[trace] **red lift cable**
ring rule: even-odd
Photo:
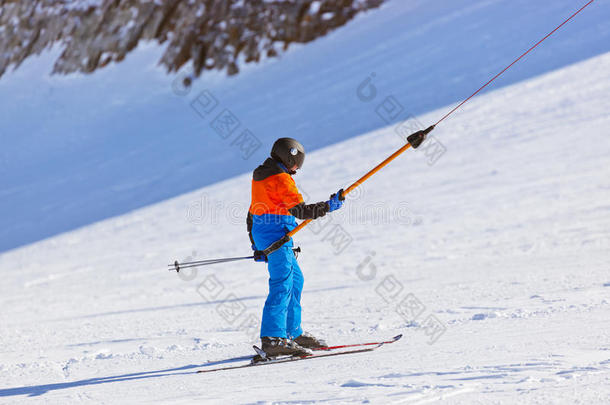
[[[590,0],[590,1],[564,21],[552,31],[530,48],[516,59],[509,65],[500,72],[490,80],[477,90],[470,96],[450,111],[438,121],[433,125],[435,126],[444,120],[463,105],[477,94],[491,83],[525,56],[554,33],[578,14],[593,2],[595,0]]]

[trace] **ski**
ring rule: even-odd
[[[316,351],[326,351],[340,349],[345,348],[349,348],[365,346],[371,346],[383,344],[389,344],[394,342],[398,340],[402,337],[402,334],[395,336],[391,339],[386,341],[373,342],[342,345],[324,347],[322,348],[318,348],[310,349]]]
[[[384,345],[396,342],[403,336],[399,335],[387,341],[365,343],[350,345],[333,346],[325,348],[316,349],[316,351],[327,351],[327,353],[315,354],[306,356],[298,357],[287,356],[279,357],[257,362],[251,362],[243,365],[222,367],[208,370],[198,370],[197,373],[204,373],[243,368],[254,367],[273,364],[292,362],[325,357],[330,357],[368,352],[371,352]],[[354,347],[362,347],[360,348],[337,352],[332,352],[332,350],[343,348],[352,348]]]

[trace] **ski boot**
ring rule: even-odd
[[[292,340],[300,346],[304,348],[313,349],[324,349],[328,346],[324,340],[315,337],[307,332],[301,333],[303,334]]]
[[[262,345],[260,349],[262,353],[255,356],[252,361],[254,363],[271,359],[281,356],[286,356],[301,357],[314,354],[309,349],[302,347],[293,341],[285,338],[273,337],[261,337]]]

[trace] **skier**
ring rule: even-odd
[[[293,138],[279,138],[273,145],[270,157],[254,170],[252,184],[252,198],[247,219],[247,227],[256,261],[268,262],[269,291],[263,311],[261,333],[262,350],[270,357],[285,355],[301,356],[311,354],[310,348],[326,347],[326,343],[301,329],[301,308],[300,301],[304,278],[295,256],[292,239],[277,250],[266,256],[262,251],[297,226],[295,218],[304,219],[315,219],[342,207],[344,198],[342,189],[331,195],[329,200],[306,205],[291,176],[303,166],[305,155],[304,147]]]

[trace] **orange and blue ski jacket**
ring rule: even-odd
[[[284,165],[269,157],[265,162],[254,170],[252,182],[252,197],[247,220],[248,230],[252,244],[255,245],[255,238],[267,246],[255,246],[259,249],[263,250],[269,245],[279,239],[297,226],[295,218],[304,219],[313,219],[325,215],[328,211],[328,206],[326,202],[306,205],[291,175]]]

